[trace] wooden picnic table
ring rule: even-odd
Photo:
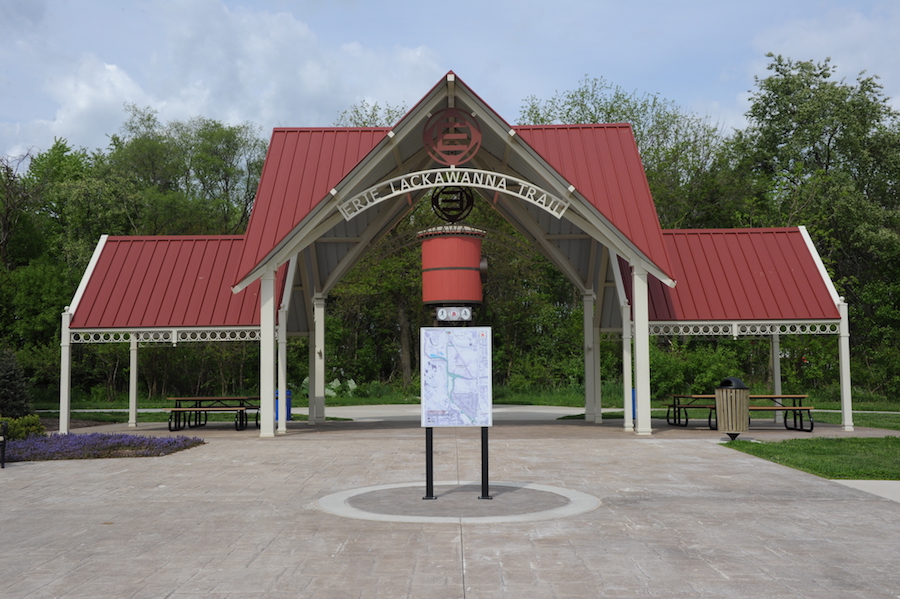
[[[175,402],[175,406],[169,409],[168,427],[170,431],[182,430],[186,426],[192,428],[207,425],[209,412],[235,412],[235,430],[244,430],[248,423],[247,410],[256,410],[256,426],[259,427],[259,396],[248,397],[234,396],[232,397],[169,397],[168,400]]]
[[[752,394],[748,396],[751,401],[772,401],[774,405],[749,405],[749,412],[768,411],[790,415],[792,419],[784,418],[784,424],[786,429],[812,432],[814,423],[811,412],[814,408],[802,405],[804,400],[808,398],[808,394]],[[699,409],[708,410],[708,422],[709,428],[715,430],[717,426],[713,419],[716,410],[715,399],[715,394],[695,394],[691,395],[672,395],[673,403],[666,405],[667,409],[666,421],[669,425],[688,426],[688,411],[692,409]]]

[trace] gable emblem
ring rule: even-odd
[[[454,167],[468,162],[477,152],[480,147],[482,138],[480,127],[473,117],[456,108],[448,108],[439,111],[431,116],[426,123],[423,132],[423,143],[432,159],[444,165]]]

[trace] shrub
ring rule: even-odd
[[[706,343],[702,341],[684,342],[674,337],[666,349],[660,348],[658,343],[665,343],[665,339],[651,345],[650,357],[651,365],[651,388],[656,399],[662,399],[669,394],[684,393],[711,393],[722,380],[729,376],[743,376],[739,368],[735,352],[727,342]]]
[[[30,400],[28,392],[28,384],[23,370],[19,364],[13,351],[6,348],[0,348],[0,414],[4,414],[9,418],[19,418],[28,415],[31,411]]]
[[[7,436],[8,440],[17,440],[26,439],[29,435],[42,436],[46,434],[46,430],[37,414],[32,414],[21,418],[9,419],[0,416],[0,421],[5,420],[9,421],[9,428]]]

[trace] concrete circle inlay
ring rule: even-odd
[[[416,482],[359,488],[332,494],[318,500],[315,505],[323,511],[344,517],[377,521],[423,523],[485,523],[518,522],[553,519],[579,514],[592,510],[600,505],[600,500],[592,495],[557,487],[530,483],[494,482],[489,484],[490,499],[481,499],[481,484],[477,482],[436,482],[434,488],[435,500],[423,500],[426,491],[424,482]]]

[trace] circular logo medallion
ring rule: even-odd
[[[429,154],[435,161],[448,166],[456,166],[468,162],[477,152],[480,147],[482,138],[479,124],[471,116],[456,108],[448,108],[433,114],[426,123],[423,133],[423,142]]]
[[[474,206],[474,193],[471,188],[455,186],[447,186],[439,189],[434,192],[432,196],[432,208],[435,213],[446,222],[454,223],[464,219],[472,210]]]

